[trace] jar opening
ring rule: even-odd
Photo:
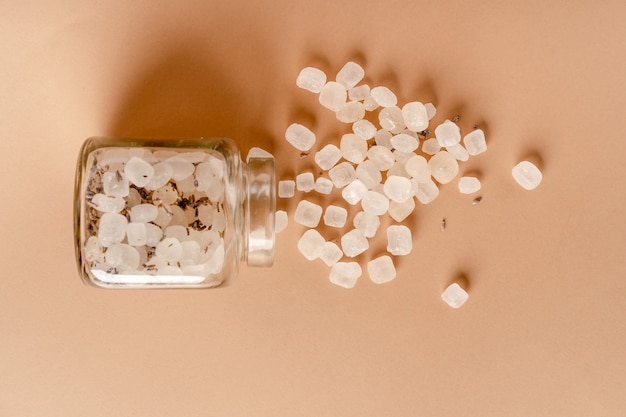
[[[268,267],[273,265],[275,240],[275,212],[276,208],[275,173],[275,162],[273,158],[249,158],[244,170],[246,192],[245,205],[245,243],[244,254],[248,266]]]

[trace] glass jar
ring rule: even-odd
[[[246,261],[248,266],[272,266],[274,250],[275,181],[274,160],[269,154],[256,153],[243,162],[235,143],[229,139],[131,139],[94,137],[86,140],[81,149],[77,165],[75,186],[74,227],[76,256],[80,275],[87,284],[108,288],[204,288],[219,286],[238,273],[239,262]]]

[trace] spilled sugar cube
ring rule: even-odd
[[[512,174],[516,182],[526,190],[532,190],[536,188],[541,182],[543,177],[541,172],[538,167],[529,161],[522,161],[515,166],[512,170]]]
[[[461,307],[469,298],[469,294],[462,288],[457,283],[453,283],[442,293],[441,298],[451,307],[456,309]]]

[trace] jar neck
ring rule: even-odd
[[[276,190],[275,167],[275,162],[273,158],[248,158],[247,162],[243,164],[244,202],[244,228],[243,257],[246,261],[248,266],[254,266],[267,267],[272,266],[274,257],[275,233]]]

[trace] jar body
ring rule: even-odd
[[[247,258],[247,241],[246,237],[248,184],[247,165],[242,162],[235,143],[228,139],[145,139],[91,138],[84,143],[78,159],[75,189],[75,247],[79,272],[86,283],[104,288],[207,288],[219,286],[237,273],[240,261]],[[270,237],[273,244],[273,223]]]

